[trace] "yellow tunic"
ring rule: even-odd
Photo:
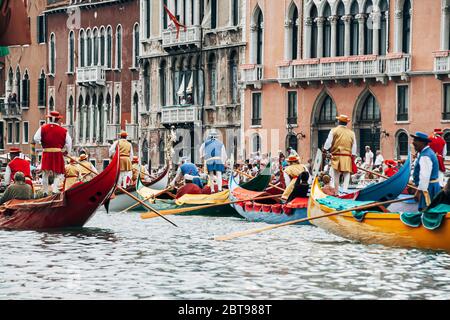
[[[350,129],[343,126],[339,126],[332,129],[333,135],[333,140],[332,145],[330,150],[332,154],[332,168],[340,172],[352,172],[352,157],[351,159],[352,152],[352,148],[354,141],[355,137],[354,132]]]
[[[132,174],[133,172],[132,179],[133,183],[137,181],[138,173],[140,172],[140,178],[143,182],[145,179],[145,170],[143,166],[139,166],[140,165],[135,163],[133,164],[132,165]],[[140,171],[139,171],[139,167],[140,167]]]
[[[132,146],[130,142],[129,142],[125,139],[120,139],[118,142],[119,149],[120,155],[120,170],[121,172],[126,171],[131,171],[132,169],[132,164],[130,158],[130,154]]]
[[[79,169],[81,177],[81,181],[86,182],[87,182],[93,179],[95,175],[90,171],[86,168],[90,168],[93,171],[95,171],[95,169],[92,164],[92,163],[87,160],[82,160],[84,161],[79,161],[81,165],[78,166],[78,171]]]
[[[305,171],[305,169],[304,165],[300,164],[294,164],[285,168],[284,171],[287,175],[288,174],[291,179],[290,183],[289,184],[286,188],[282,196],[282,199],[287,200],[290,195],[294,189],[294,186],[296,182],[298,177],[301,173]]]
[[[66,190],[70,188],[76,183],[79,181],[80,172],[78,166],[74,164],[69,164],[65,166],[65,175],[64,190]]]

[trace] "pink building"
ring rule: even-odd
[[[445,128],[445,139],[450,142],[450,58],[449,53],[450,1],[388,0],[282,0],[278,1],[262,0],[249,0],[246,5],[248,50],[246,56],[246,64],[241,65],[241,80],[245,88],[245,110],[244,115],[245,155],[247,159],[256,151],[276,153],[290,146],[294,146],[305,161],[314,155],[318,147],[322,147],[330,129],[335,126],[335,117],[339,114],[348,114],[352,120],[350,124],[355,131],[360,155],[365,145],[381,150],[385,158],[396,158],[407,155],[409,143],[409,133],[420,131],[431,133],[434,128]]]

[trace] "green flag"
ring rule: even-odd
[[[8,47],[1,47],[0,45],[0,57],[1,57],[5,56],[9,54],[9,51]],[[1,3],[2,0],[0,0]]]

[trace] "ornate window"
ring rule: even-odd
[[[382,0],[379,5],[380,13],[381,15],[380,20],[379,41],[379,54],[382,55],[386,55],[387,53],[387,44],[388,38],[387,40],[388,21],[389,9],[387,0]]]
[[[315,5],[313,5],[310,12],[311,22],[311,29],[310,50],[310,57],[313,58],[317,58],[318,50],[317,52],[318,40],[318,31],[317,20],[318,14],[317,9]]]
[[[88,29],[86,33],[86,43],[87,53],[87,58],[86,60],[87,66],[91,66],[92,64],[92,55],[93,51],[92,40],[92,35],[90,30]]]
[[[402,52],[406,53],[410,53],[411,33],[411,5],[410,0],[405,0],[403,7],[403,17],[402,38]]]
[[[94,44],[93,47],[93,65],[96,66],[98,65],[99,61],[99,37],[98,30],[96,29],[94,29],[93,34],[93,40]]]
[[[22,108],[26,108],[27,109],[29,108],[30,92],[30,82],[28,72],[26,69],[24,76],[22,80],[22,91],[21,104]]]
[[[80,30],[79,37],[79,66],[81,67],[85,67],[85,32],[84,30]]]
[[[105,28],[103,27],[101,27],[100,32],[100,64],[101,66],[105,66],[105,59],[106,55],[105,46],[106,48],[105,41]]]
[[[55,62],[56,56],[55,39],[55,35],[53,32],[50,37],[49,52],[49,73],[53,75],[55,74],[55,66],[56,60]]]
[[[134,53],[133,57],[134,57],[133,61],[133,65],[135,68],[139,67],[139,61],[140,49],[139,30],[139,25],[137,22],[134,27],[133,34],[133,45],[134,43],[133,50]]]
[[[320,124],[324,124],[335,123],[336,121],[337,112],[336,110],[336,106],[334,102],[329,95],[324,100],[321,107],[319,115],[318,122]]]
[[[329,18],[331,18],[331,8],[328,2],[327,2],[324,9],[324,15],[323,13],[324,19],[323,40],[323,45],[322,43],[323,49],[323,56],[326,57],[330,57],[331,55],[331,22]]]
[[[256,30],[256,40],[257,38],[256,47],[256,64],[262,64],[263,62],[263,14],[261,10],[259,8],[257,15],[257,20],[256,18],[257,23]]]
[[[288,36],[290,43],[288,50],[291,52],[288,52],[288,60],[296,60],[298,57],[298,48],[299,30],[297,22],[298,22],[299,18],[298,10],[296,5],[293,3],[290,11],[288,19],[290,23],[287,28]]]
[[[107,61],[107,68],[112,68],[112,30],[111,26],[108,26],[107,29],[107,43],[106,47]]]
[[[357,17],[359,13],[359,6],[357,1],[353,0],[353,2],[351,8],[351,18],[352,16],[351,26],[350,47],[350,51],[351,55],[359,55],[359,22],[357,18]]]
[[[70,31],[68,39],[68,53],[69,57],[68,66],[68,71],[69,73],[73,73],[74,71],[75,62],[74,58],[75,52],[75,45],[74,32],[72,31]]]
[[[373,5],[372,0],[367,0],[364,11],[366,15],[366,20],[364,26],[364,54],[368,55],[373,54],[373,21],[372,17]]]
[[[117,27],[116,34],[116,67],[117,69],[121,69],[122,67],[122,28],[119,24]]]
[[[345,15],[345,9],[344,5],[342,1],[340,1],[340,2],[337,9],[337,20],[336,41],[336,55],[339,56],[344,56],[345,54],[345,23],[343,19]]]
[[[115,110],[114,114],[115,118],[115,124],[120,125],[121,106],[121,103],[119,94],[117,94],[115,98]]]

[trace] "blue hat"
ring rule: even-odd
[[[414,134],[410,134],[410,136],[417,140],[424,142],[429,142],[427,143],[431,142],[431,141],[426,133],[420,132],[416,132],[415,136]]]

